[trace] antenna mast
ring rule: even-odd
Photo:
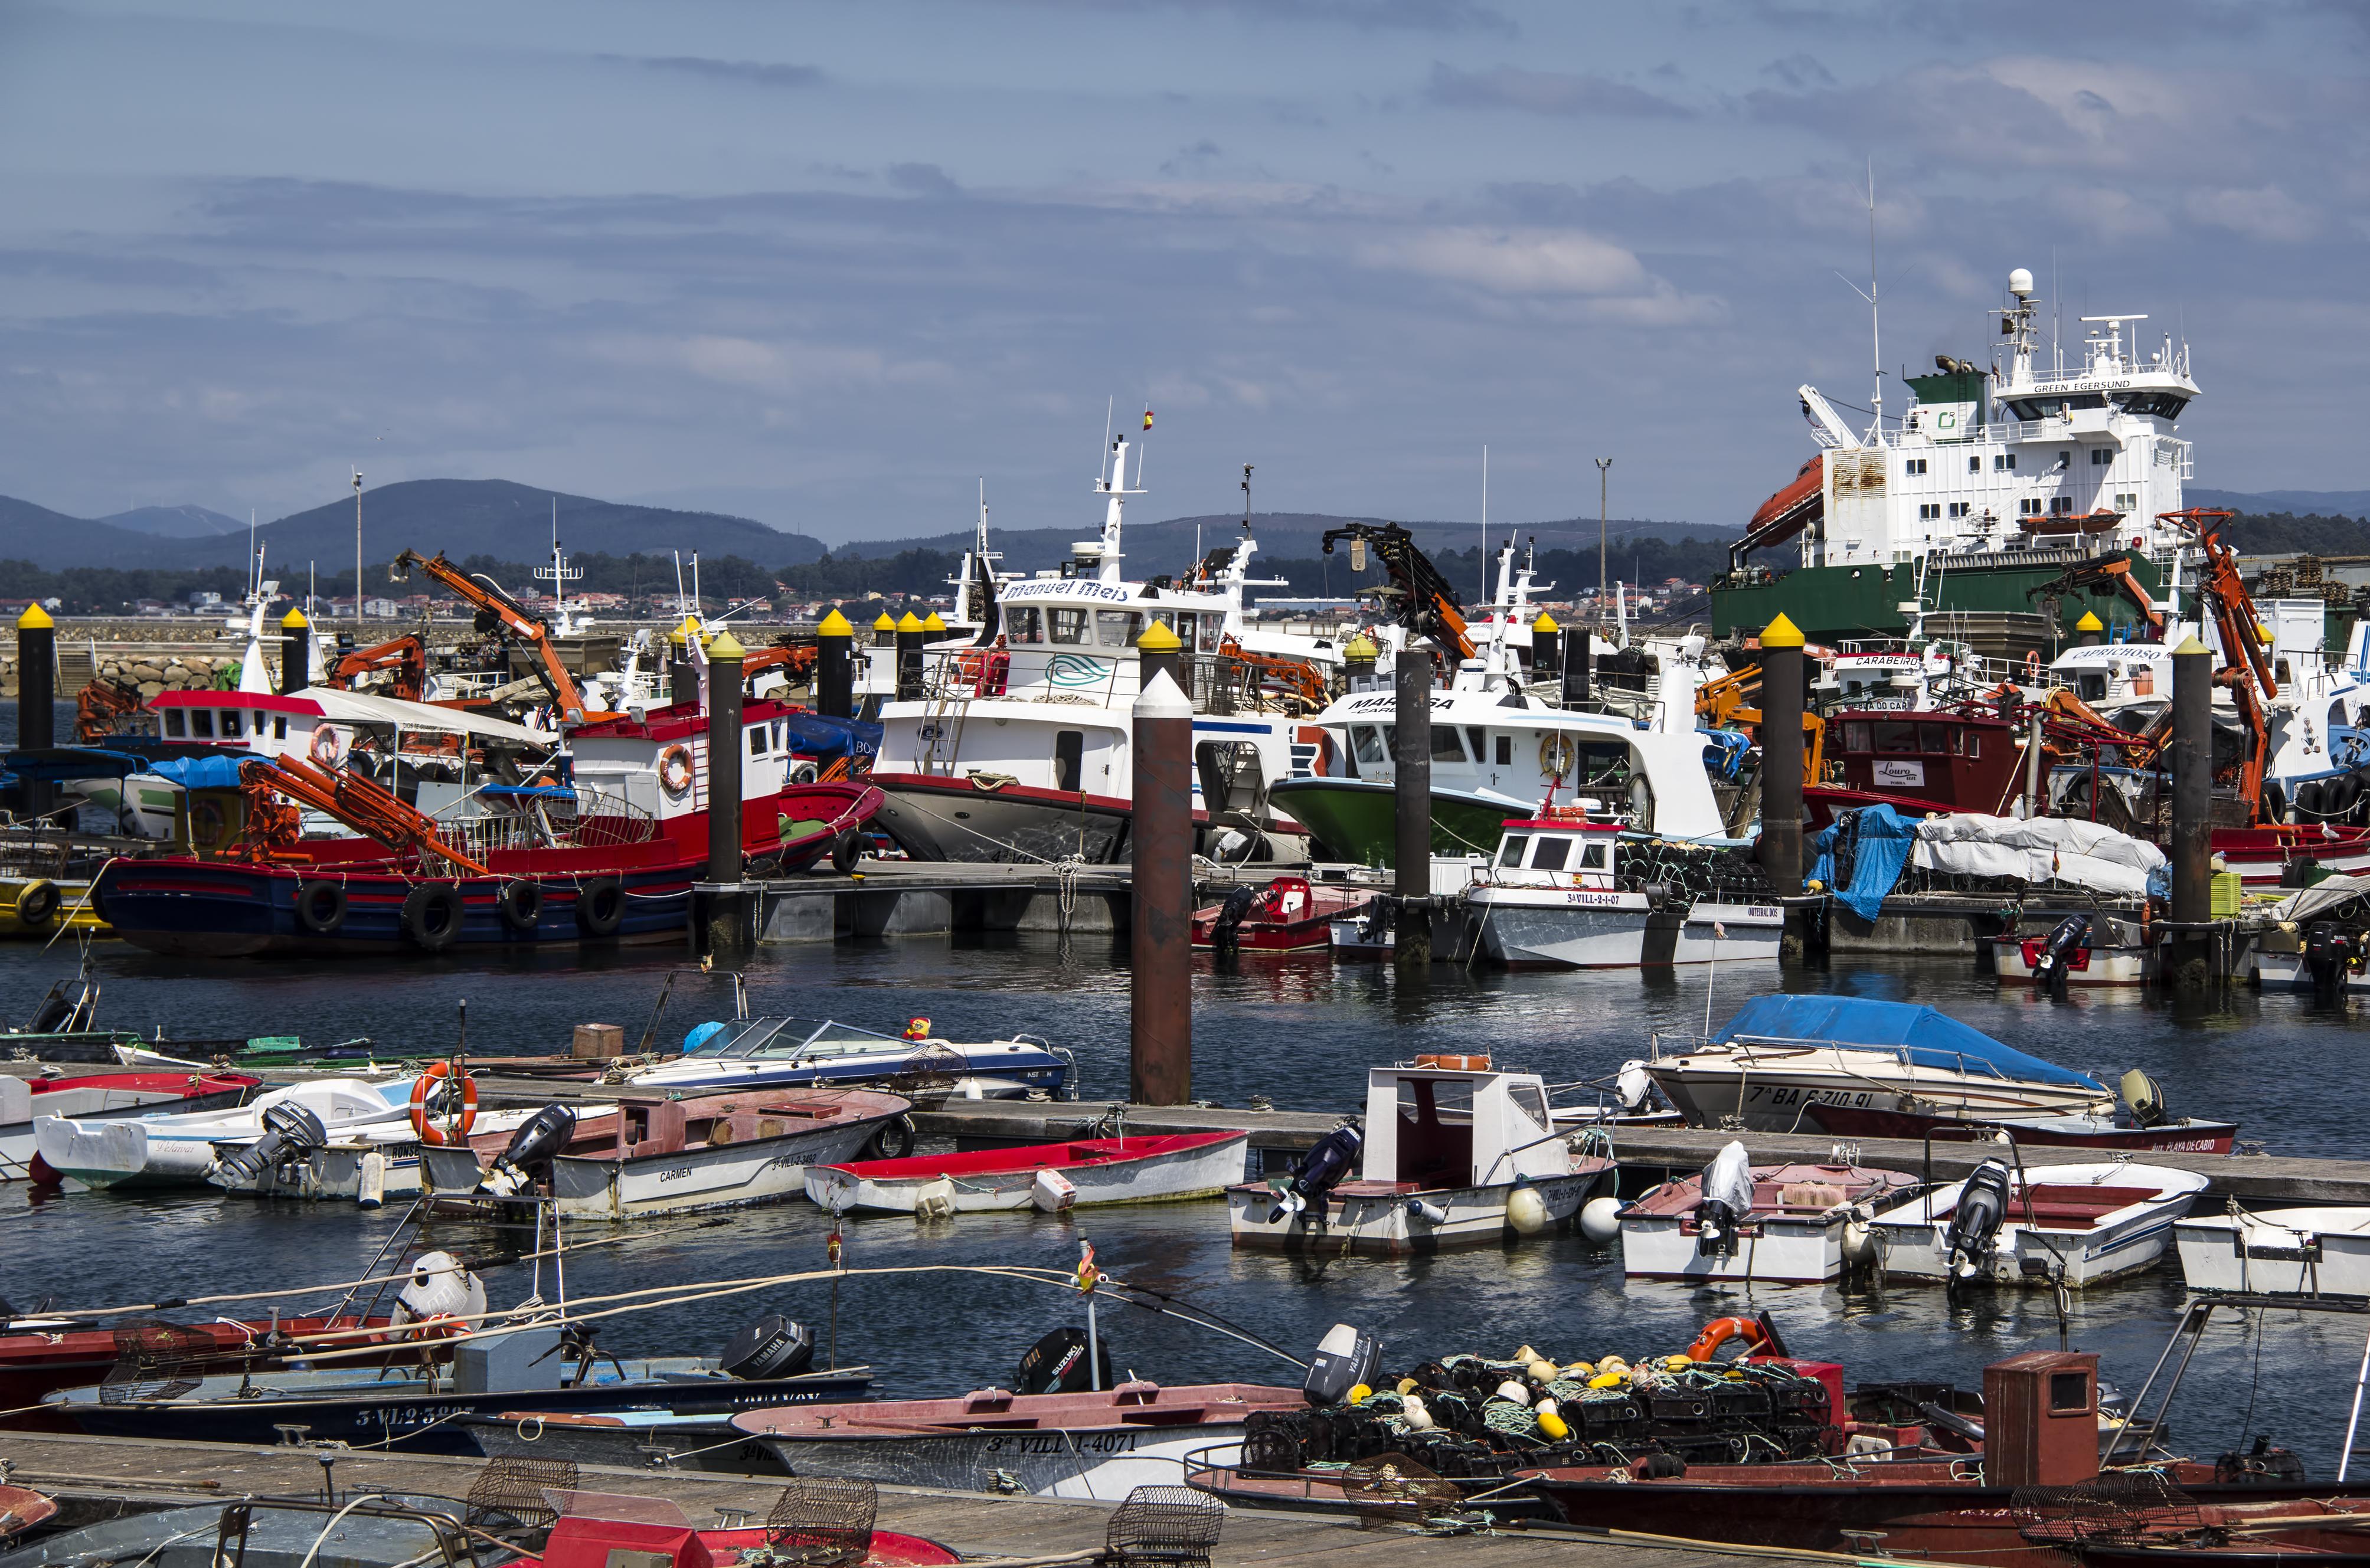
[[[1877,212],[1873,180],[1872,156],[1869,162],[1867,205],[1869,219],[1870,260],[1869,287],[1864,291],[1838,270],[1836,274],[1870,304],[1871,315],[1873,388],[1871,406],[1873,417],[1871,443],[1881,445],[1882,441],[1883,413],[1880,301],[1877,273]]]

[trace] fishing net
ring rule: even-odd
[[[2159,1470],[2133,1470],[2104,1472],[2094,1481],[2064,1486],[2028,1486],[2016,1488],[2011,1496],[2011,1513],[2022,1534],[2029,1541],[2071,1547],[2088,1541],[2134,1539],[2146,1533],[2203,1529],[2197,1505]]]

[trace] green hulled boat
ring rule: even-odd
[[[1280,781],[1270,787],[1271,805],[1307,827],[1321,850],[1318,857],[1380,868],[1394,865],[1396,846],[1396,790],[1390,783],[1336,777],[1315,777]],[[1491,796],[1434,787],[1432,793],[1432,853],[1455,857],[1474,853],[1495,855],[1505,819],[1525,816],[1531,808]]]

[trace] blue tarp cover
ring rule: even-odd
[[[149,771],[186,788],[237,787],[240,784],[240,759],[220,755],[164,759],[154,763]]]
[[[1891,806],[1881,804],[1842,814],[1837,821],[1813,837],[1812,847],[1818,856],[1810,876],[1825,886],[1866,921],[1878,919],[1882,902],[1896,882],[1915,843],[1916,823],[1898,815]],[[1847,880],[1838,887],[1838,879],[1847,875]]]
[[[1846,1048],[1866,1048],[1895,1053],[1906,1047],[1909,1060],[1917,1065],[1980,1072],[1989,1070],[2003,1078],[2091,1089],[2104,1094],[2105,1087],[2093,1079],[2014,1049],[1929,1006],[1870,999],[1816,995],[1766,995],[1748,1001],[1725,1025],[1719,1038],[1724,1041],[1743,1036],[1812,1041]]]
[[[796,713],[786,716],[788,730],[799,751],[826,764],[844,756],[852,759],[877,757],[883,735],[883,725],[858,720],[833,718],[811,713]]]

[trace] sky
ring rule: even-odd
[[[2191,341],[2203,394],[2184,419],[2201,485],[2244,490],[2369,486],[2353,383],[2370,350],[2370,7],[2343,0],[1602,5],[1575,0],[529,0],[329,7],[287,0],[169,6],[0,2],[0,491],[81,516],[179,502],[270,518],[399,478],[500,477],[579,494],[734,511],[841,543],[967,528],[983,482],[997,525],[1092,527],[1107,418],[1156,423],[1143,450],[1146,516],[1236,510],[1248,462],[1258,509],[1473,521],[1507,523],[1593,513],[1603,457],[1612,515],[1737,524],[1812,451],[1796,386],[1865,407],[1877,379],[1869,308],[1870,167],[1886,401],[1939,352],[1987,360],[2008,269],[2030,267],[2064,317],[2127,311]]]

